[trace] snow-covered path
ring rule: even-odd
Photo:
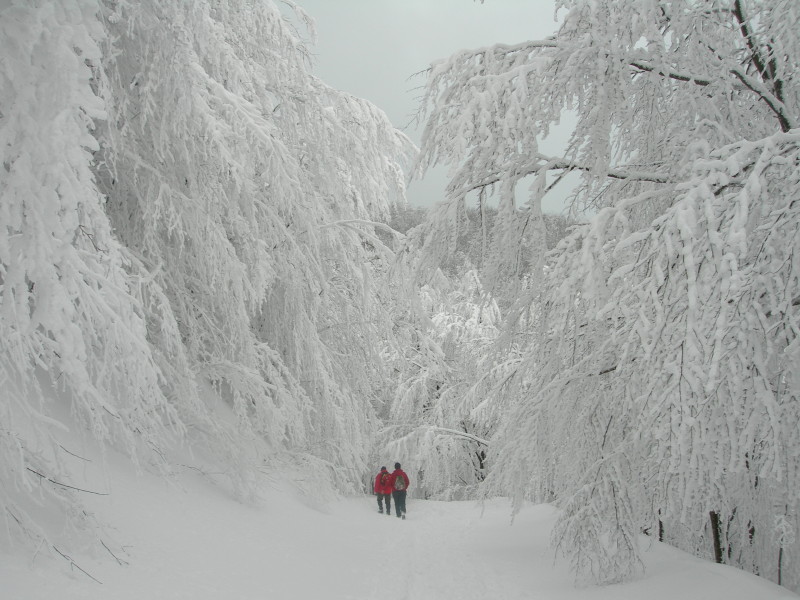
[[[105,551],[72,557],[101,584],[74,570],[70,573],[63,559],[42,555],[22,557],[0,549],[0,597],[4,600],[295,600],[318,599],[333,600],[669,600],[676,599],[773,600],[798,597],[746,573],[700,561],[666,546],[654,544],[647,556],[648,571],[641,579],[624,585],[576,588],[563,560],[555,563],[547,542],[555,511],[549,506],[527,507],[511,525],[508,502],[498,500],[481,507],[471,502],[432,502],[409,499],[407,521],[379,514],[373,497],[361,495],[312,508],[287,492],[272,492],[258,507],[239,504],[195,475],[185,474],[175,486],[152,476],[121,475],[122,469],[109,482],[110,495],[96,497],[96,515],[113,526],[106,539],[126,565],[118,565]]]
[[[349,524],[352,543],[348,542],[346,562],[359,555],[364,557],[357,562],[370,567],[359,574],[362,567],[350,564],[348,570],[356,580],[342,583],[341,589],[336,588],[337,598],[382,598],[394,600],[416,599],[531,598],[531,589],[535,584],[535,569],[524,562],[531,559],[553,562],[545,547],[538,548],[522,537],[523,528],[510,528],[509,510],[505,503],[493,503],[482,518],[480,508],[473,503],[456,503],[409,501],[408,519],[404,521],[376,513],[370,500],[356,499],[337,504],[334,515],[339,524]],[[549,531],[551,509],[542,506],[539,512],[539,525]],[[360,595],[353,592],[360,577],[369,582]]]

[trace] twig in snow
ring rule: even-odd
[[[60,551],[56,546],[52,546],[54,550],[69,562],[71,567],[73,567],[77,569],[83,573],[88,577],[97,583],[102,585],[102,582],[97,579],[90,574],[78,565],[72,558],[65,554]]]
[[[82,492],[98,495],[110,495],[104,492],[99,492],[83,489],[59,482],[48,477],[34,470],[29,467],[26,467],[27,470],[33,473],[41,478],[46,480],[56,485],[66,488],[71,489]]]

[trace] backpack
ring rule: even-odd
[[[398,491],[402,491],[406,489],[406,484],[404,479],[402,475],[397,475],[395,479],[394,485],[394,489]]]
[[[380,485],[385,487],[387,485],[388,481],[389,474],[387,473],[382,473],[380,480]]]

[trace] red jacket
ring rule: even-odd
[[[390,489],[395,491],[395,482],[398,477],[402,477],[405,483],[405,487],[404,491],[408,490],[410,482],[408,476],[403,470],[399,469],[395,469],[395,471],[391,474],[390,479]]]
[[[378,473],[375,479],[374,488],[374,492],[377,494],[391,494],[392,490],[392,482],[393,482],[391,474],[385,469]],[[385,482],[382,486],[381,484],[381,478],[384,474],[386,475]]]

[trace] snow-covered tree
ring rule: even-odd
[[[481,401],[492,380],[490,363],[493,357],[489,351],[496,338],[500,312],[495,302],[486,299],[476,271],[467,271],[460,280],[451,283],[440,273],[436,285],[426,285],[419,291],[424,319],[412,319],[412,326],[404,328],[411,336],[403,346],[405,353],[399,361],[398,385],[384,432],[384,455],[402,458],[404,462],[413,464],[416,474],[415,493],[425,497],[448,499],[474,496],[476,486],[486,475],[486,439],[497,423],[497,415],[482,410]],[[476,377],[488,370],[490,375]]]
[[[733,0],[636,2],[575,0],[560,3],[562,22],[552,39],[462,52],[432,67],[426,97],[428,116],[421,166],[447,161],[455,166],[447,203],[437,211],[441,227],[467,198],[495,188],[501,207],[490,258],[500,270],[514,268],[526,231],[540,221],[540,200],[571,171],[582,176],[571,198],[572,210],[591,209],[597,216],[563,240],[545,262],[541,243],[530,245],[533,285],[521,297],[507,327],[528,330],[530,341],[503,394],[508,416],[493,442],[487,492],[556,501],[564,508],[552,539],[580,572],[605,582],[626,578],[640,566],[638,533],[648,531],[681,548],[737,565],[798,590],[800,548],[788,532],[798,529],[800,465],[797,352],[800,191],[800,89],[797,78],[800,55],[800,7],[794,2]],[[575,114],[572,135],[562,156],[544,155],[538,145],[567,110]],[[522,180],[530,181],[530,200],[520,205],[515,191]],[[439,252],[437,236],[430,236],[429,252]]]
[[[364,226],[351,221],[385,217],[392,203],[403,200],[402,156],[412,148],[379,111],[367,103],[332,90],[307,74],[305,50],[271,3],[223,2],[185,7],[156,3],[136,8],[115,33],[126,52],[116,56],[109,79],[116,102],[109,124],[108,185],[113,204],[110,213],[120,235],[169,296],[191,361],[198,361],[212,380],[228,388],[237,407],[268,411],[257,416],[273,440],[296,437],[301,447],[309,427],[317,432],[313,444],[325,439],[330,446],[312,452],[359,471],[360,460],[352,454],[367,433],[363,400],[370,397],[380,362],[373,359],[387,321],[378,304],[371,306],[369,262],[358,233]],[[137,22],[148,35],[128,31],[129,21]]]
[[[218,0],[178,3],[157,1],[55,0],[51,2],[13,3],[0,8],[0,141],[0,379],[3,389],[0,405],[0,501],[10,534],[58,547],[39,511],[28,511],[29,500],[40,496],[73,521],[82,514],[70,477],[71,450],[60,443],[59,432],[75,423],[94,439],[117,446],[141,462],[170,468],[170,447],[183,438],[218,459],[238,494],[248,495],[259,469],[271,461],[294,461],[315,471],[315,491],[327,477],[334,488],[351,489],[359,480],[371,441],[373,407],[386,392],[382,350],[393,340],[384,280],[391,251],[376,237],[373,222],[387,220],[392,204],[404,202],[404,169],[415,148],[373,105],[329,88],[309,74],[307,49],[272,1]]]
[[[78,515],[76,494],[63,474],[69,450],[57,441],[70,411],[96,438],[133,448],[139,445],[156,450],[183,427],[161,387],[165,382],[149,348],[144,343],[146,323],[132,296],[131,281],[126,272],[126,252],[114,235],[92,172],[93,155],[100,147],[91,132],[93,122],[106,116],[104,103],[93,91],[90,64],[100,62],[104,30],[98,18],[96,1],[6,5],[0,14],[0,34],[4,57],[0,71],[0,154],[3,163],[0,172],[0,394],[0,481],[0,501],[7,530],[28,538],[38,545],[45,536],[35,517],[55,504],[67,514]],[[47,400],[58,393],[61,406],[52,406]]]

